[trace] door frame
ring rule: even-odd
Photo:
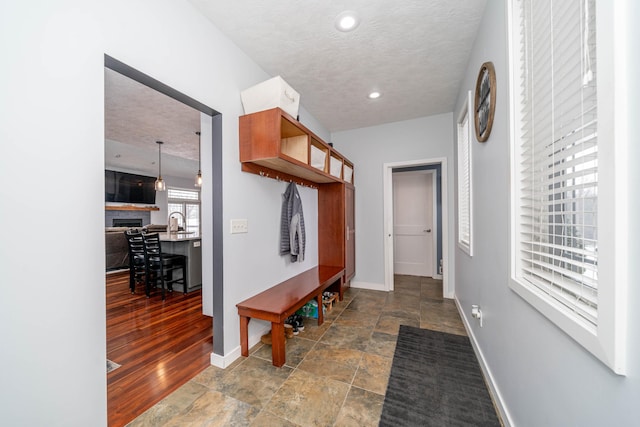
[[[393,218],[393,169],[400,168],[439,165],[441,166],[441,193],[442,197],[441,201],[442,231],[442,254],[443,266],[442,270],[443,288],[443,295],[448,298],[453,297],[453,290],[450,286],[449,279],[449,263],[448,244],[449,240],[448,221],[448,184],[447,158],[434,158],[432,159],[424,159],[399,162],[383,163],[383,205],[384,258],[385,280],[384,287],[386,291],[392,291],[394,288],[394,269]],[[435,244],[437,245],[437,239],[434,239]],[[433,189],[438,189],[435,184]],[[433,266],[438,269],[438,265]],[[435,203],[433,208],[436,209]]]
[[[398,173],[410,173],[427,175],[431,175],[431,184],[432,198],[431,202],[432,206],[432,223],[431,227],[434,232],[432,235],[431,254],[431,267],[432,273],[431,277],[437,279],[442,279],[442,276],[438,274],[437,255],[437,240],[438,236],[437,217],[437,177],[436,170],[432,169],[424,169],[426,170],[407,171]],[[394,201],[394,194],[392,191],[392,204]],[[393,187],[393,170],[392,168],[392,189]],[[396,246],[394,242],[394,247]],[[393,223],[393,216],[392,221]],[[395,264],[395,257],[394,262]]]
[[[203,183],[201,194],[201,224],[203,235],[208,237],[202,241],[203,257],[208,254],[209,258],[203,258],[203,275],[202,298],[212,299],[213,345],[212,361],[216,358],[224,356],[224,319],[223,292],[224,288],[223,275],[223,226],[222,215],[223,211],[222,164],[222,114],[210,107],[134,68],[104,53],[104,66],[165,95],[193,108],[201,113],[201,126],[203,145],[202,155]],[[209,151],[211,158],[205,157]],[[204,284],[212,283],[209,287]],[[205,268],[208,263],[211,267]]]

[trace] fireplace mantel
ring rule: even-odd
[[[105,205],[105,210],[110,211],[157,211],[161,210],[158,207],[154,206],[147,207],[139,206],[125,206],[107,205],[106,207]]]

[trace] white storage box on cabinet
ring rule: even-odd
[[[353,168],[345,163],[343,169],[343,179],[344,181],[349,183],[353,183],[352,177],[353,175]]]
[[[293,117],[297,118],[299,106],[300,95],[279,76],[272,78],[249,88],[241,92],[241,98],[245,114],[249,114],[278,107]]]
[[[341,178],[343,163],[342,159],[335,157],[332,155],[330,158],[330,174],[335,177],[340,178]]]
[[[323,150],[319,148],[314,145],[311,145],[311,151],[310,162],[311,166],[315,168],[320,170],[325,171],[326,161],[327,155],[327,151]]]

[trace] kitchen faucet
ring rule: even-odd
[[[171,221],[172,215],[177,214],[179,214],[182,218],[182,222],[184,230],[186,231],[186,218],[184,214],[182,212],[178,211],[173,211],[175,212],[171,212],[168,217],[169,229],[170,232],[178,232],[179,230],[177,227],[175,230],[171,229]]]

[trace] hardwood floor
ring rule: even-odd
[[[213,349],[212,318],[202,315],[201,291],[194,291],[185,296],[180,291],[168,295],[163,303],[158,292],[147,299],[140,285],[136,294],[132,295],[129,290],[129,277],[128,272],[114,273],[106,275],[107,358],[122,366],[107,374],[108,425],[112,427],[123,426],[168,395],[210,365],[210,355]]]

